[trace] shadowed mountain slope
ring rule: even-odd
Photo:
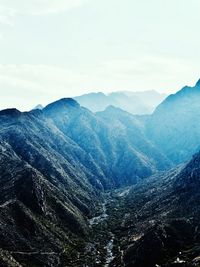
[[[83,195],[84,190],[79,190],[79,194],[73,196],[70,191],[57,181],[53,184],[50,180],[51,172],[45,175],[38,171],[23,160],[16,154],[8,143],[0,141],[0,148],[1,155],[0,160],[0,227],[1,228],[0,235],[1,245],[0,262],[0,266],[57,266],[61,264],[66,266],[70,266],[71,256],[69,252],[74,246],[74,242],[81,242],[81,239],[86,238],[88,229],[85,218],[85,215],[92,206],[88,198],[88,192]]]
[[[197,153],[188,164],[179,167],[166,173],[160,173],[133,187],[129,192],[125,199],[120,203],[117,217],[125,217],[118,222],[120,226],[123,221],[123,227],[121,231],[116,232],[119,237],[121,249],[125,250],[123,261],[119,260],[117,264],[121,264],[128,267],[150,267],[161,266],[165,267],[180,266],[200,266],[200,226],[199,222],[200,210],[200,194],[199,190],[200,178],[200,153]]]

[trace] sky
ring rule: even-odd
[[[135,91],[154,90],[168,94],[173,93],[187,85],[193,86],[200,77],[200,37],[199,32],[200,18],[199,14],[200,6],[200,0],[81,0],[0,0],[0,109],[15,107],[21,110],[28,110],[41,102],[43,105],[63,97],[70,97],[90,92],[103,92],[108,93],[112,91],[127,90]]]

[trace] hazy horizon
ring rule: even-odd
[[[94,92],[96,91],[87,92],[79,95],[67,96],[63,96],[59,98],[51,99],[50,101],[46,100],[47,101],[35,103],[35,105],[30,106],[26,108],[22,107],[19,106],[19,107],[12,105],[14,106],[8,106],[2,109],[0,107],[0,111],[5,109],[16,108],[21,111],[30,111],[32,109],[37,108],[37,106],[38,106],[42,105],[40,106],[44,107],[49,104],[58,100],[66,98],[73,98],[77,101],[75,98],[78,97],[79,97],[92,94],[101,94],[101,93],[107,96],[113,93],[127,93],[125,92],[140,93],[151,92],[155,92],[159,93],[159,94],[167,97],[169,95],[155,90],[148,90],[134,91],[126,90],[120,91],[121,90],[117,91],[107,92],[98,91]]]
[[[135,91],[155,90],[161,93],[169,94],[177,91],[186,85],[193,86],[199,78],[200,58],[198,51],[200,43],[197,37],[200,20],[198,12],[200,5],[198,0],[184,1],[179,0],[163,2],[158,0],[152,0],[151,2],[130,0],[123,1],[71,0],[31,0],[27,1],[21,0],[10,1],[6,0],[0,0],[0,49],[1,53],[0,68],[0,90],[1,96],[0,109],[15,107],[21,110],[27,110],[40,103],[44,105],[57,99],[65,97],[70,97],[92,92],[108,92],[128,90]]]

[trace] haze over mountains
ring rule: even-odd
[[[200,266],[200,235],[198,218],[200,214],[198,189],[200,182],[199,161],[200,111],[200,81],[193,87],[185,87],[175,94],[168,97],[150,115],[134,115],[121,109],[125,93],[131,108],[132,95],[123,92],[109,96],[91,95],[81,98],[90,101],[94,97],[94,108],[97,102],[103,106],[96,106],[96,111],[103,107],[103,111],[93,112],[79,104],[74,99],[66,98],[51,103],[42,109],[36,109],[29,112],[21,112],[15,109],[0,110],[0,256],[0,266],[25,266],[29,267],[52,266],[98,266],[152,267],[159,266]],[[149,101],[152,109],[153,101],[149,95]],[[106,98],[107,102],[99,101],[101,97]],[[115,106],[110,101],[115,99]]]
[[[114,92],[107,95],[101,92],[97,93],[91,93],[82,95],[74,98],[80,105],[85,107],[89,109],[94,112],[101,111],[105,110],[109,105],[113,106],[118,107],[130,113],[135,114],[147,114],[152,113],[157,106],[165,99],[167,95],[159,93],[153,90],[151,91],[136,92],[128,91]]]
[[[190,87],[186,86],[175,94],[171,95],[164,100],[156,109],[152,116],[148,118],[147,127],[146,131],[149,137],[163,152],[169,159],[176,163],[180,163],[187,160],[195,153],[193,152],[198,152],[199,148],[200,148],[199,144],[200,126],[199,122],[200,110],[200,81],[198,81],[194,87]]]

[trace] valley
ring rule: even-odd
[[[200,0],[173,0],[169,1],[153,0],[123,0],[0,0],[0,267],[200,267],[200,60],[199,46]]]
[[[51,103],[42,109],[37,109],[27,112],[21,112],[16,109],[0,110],[0,263],[1,267],[73,267],[169,267],[180,266],[189,267],[200,266],[200,227],[199,223],[200,209],[200,158],[198,137],[200,133],[199,123],[200,83],[198,82],[195,87],[187,87],[164,100],[156,109],[152,115],[134,115],[111,105],[104,110],[95,113],[81,106],[74,99],[66,98]]]
[[[147,181],[139,185],[128,187],[129,188],[115,190],[107,194],[107,208],[105,220],[101,220],[93,227],[95,244],[96,244],[94,258],[88,266],[129,266],[153,267],[162,266],[166,267],[183,266],[191,267],[200,265],[199,254],[200,256],[199,221],[199,211],[190,209],[190,213],[186,210],[185,203],[183,196],[179,196],[180,189],[177,189],[177,183],[187,167],[184,168],[180,167],[171,171],[167,174],[163,173],[153,176]],[[188,201],[193,207],[197,204],[191,204],[196,198],[195,193],[189,197]],[[190,189],[195,192],[197,188],[194,187]],[[106,260],[111,260],[108,265]],[[182,183],[178,186],[184,187]],[[198,190],[196,194],[200,195]],[[163,196],[162,191],[165,192]]]

